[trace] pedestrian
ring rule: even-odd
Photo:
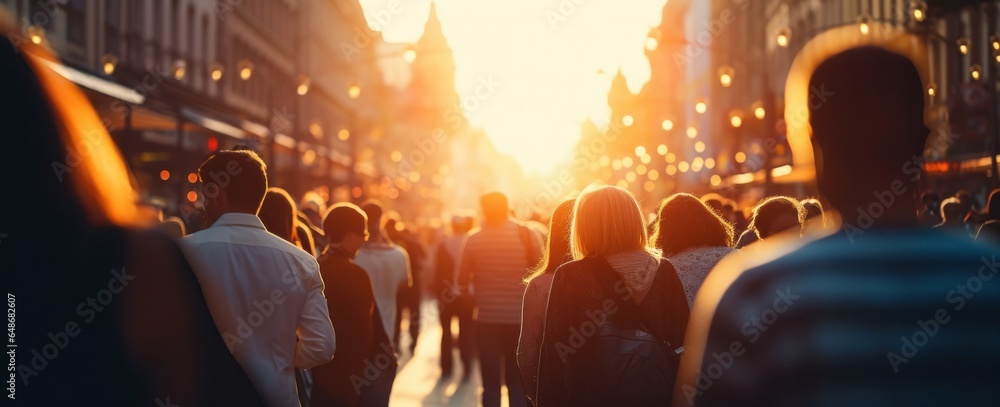
[[[638,205],[630,193],[618,187],[593,185],[586,188],[576,200],[571,231],[571,250],[574,260],[558,267],[553,278],[545,316],[545,325],[539,361],[537,406],[668,405],[677,368],[676,355],[682,344],[689,311],[683,288],[672,265],[649,246],[645,223]]]
[[[517,395],[525,394],[517,365],[516,349],[520,329],[521,303],[525,289],[521,282],[528,269],[541,259],[541,244],[530,229],[510,218],[507,197],[498,191],[482,195],[481,200],[484,222],[480,229],[471,233],[464,246],[459,263],[459,284],[466,288],[466,295],[474,299],[476,310],[476,335],[483,388],[482,403],[483,407],[500,407],[501,386],[505,383],[508,390],[510,406],[525,406],[525,399]]]
[[[385,236],[383,220],[384,208],[381,203],[375,200],[368,200],[360,206],[367,216],[369,237],[368,241],[363,244],[353,262],[366,271],[371,281],[376,306],[379,311],[383,329],[392,343],[388,346],[384,344],[377,349],[381,359],[391,359],[391,365],[395,365],[397,358],[396,344],[391,339],[397,336],[396,321],[398,313],[398,300],[401,292],[411,286],[412,280],[408,256],[405,250],[395,244]],[[396,373],[395,369],[379,369],[379,373],[371,380],[366,380],[366,386],[358,399],[361,406],[387,406]]]
[[[227,345],[271,406],[299,406],[303,396],[296,391],[295,369],[307,369],[328,362],[334,355],[336,340],[323,291],[324,286],[315,257],[267,230],[257,215],[267,190],[266,166],[257,154],[248,150],[221,150],[210,156],[197,170],[204,197],[205,215],[210,227],[181,239],[181,246],[201,284],[214,320]]]
[[[473,309],[468,298],[462,296],[458,283],[458,261],[461,249],[473,224],[473,218],[466,216],[454,216],[451,221],[452,232],[438,244],[435,259],[435,274],[432,284],[432,289],[438,299],[439,317],[442,329],[440,364],[442,371],[442,376],[447,377],[453,375],[453,352],[456,343],[459,351],[462,365],[463,380],[468,380],[472,374],[472,368],[475,357],[475,343],[473,318]],[[456,339],[451,327],[454,318],[458,318],[459,328]]]
[[[570,226],[572,222],[575,199],[568,199],[557,205],[551,216],[545,254],[541,261],[524,280],[527,284],[522,305],[521,330],[518,342],[517,353],[518,364],[528,404],[533,405],[536,398],[538,365],[547,302],[552,280],[556,269],[572,259],[570,248]]]
[[[369,235],[367,228],[368,220],[361,208],[349,203],[338,203],[329,208],[323,219],[323,229],[329,244],[320,259],[320,270],[325,282],[330,315],[335,331],[351,333],[339,338],[336,353],[332,361],[314,368],[315,389],[311,402],[313,406],[358,406],[361,393],[365,390],[366,372],[366,359],[372,365],[381,346],[389,344],[374,297],[371,281],[366,271],[352,262]],[[393,362],[386,370],[396,370]]]
[[[0,43],[0,90],[0,118],[5,136],[0,161],[5,196],[0,213],[0,268],[4,274],[8,305],[9,398],[27,405],[154,405],[215,406],[219,405],[264,406],[264,402],[216,328],[199,284],[173,238],[160,231],[148,229],[141,223],[128,168],[82,90],[49,67],[56,59],[31,42],[4,41]],[[0,36],[16,35],[0,18]]]
[[[842,227],[830,236],[811,236],[789,245],[772,246],[757,256],[724,263],[710,275],[696,308],[687,336],[674,405],[714,405],[777,406],[920,404],[978,405],[1000,398],[995,367],[1000,363],[994,344],[1000,343],[1000,324],[995,323],[1000,305],[1000,285],[993,284],[998,267],[994,248],[920,226],[914,194],[895,191],[912,191],[918,183],[922,167],[913,160],[923,154],[930,130],[925,127],[925,87],[920,75],[910,59],[879,47],[861,47],[837,53],[820,62],[802,93],[821,88],[833,95],[822,104],[808,104],[810,139],[815,155],[818,192],[831,207],[844,216]],[[879,215],[863,220],[857,213],[876,207]]]
[[[968,237],[968,231],[965,219],[965,213],[963,207],[958,198],[954,197],[950,197],[941,202],[941,222],[932,228],[962,236]]]
[[[721,259],[737,251],[733,247],[733,227],[704,202],[691,194],[679,193],[666,198],[661,204],[659,211],[656,232],[652,239],[654,247],[660,250],[663,257],[669,260],[674,267],[683,286],[689,307],[693,307],[695,296],[708,274]]]

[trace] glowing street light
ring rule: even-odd
[[[957,44],[959,48],[960,53],[963,55],[967,55],[969,51],[971,44],[970,40],[966,38],[962,38],[957,41]]]
[[[730,124],[731,124],[733,128],[737,128],[741,127],[743,121],[741,116],[738,114],[733,114],[730,119]]]
[[[214,81],[218,81],[222,79],[223,73],[223,69],[222,65],[217,63],[213,63],[210,67],[210,78]]]
[[[978,64],[974,64],[970,69],[970,73],[973,80],[977,81],[980,80],[981,76],[982,69],[980,65]]]
[[[31,42],[37,45],[41,43],[43,39],[44,35],[44,28],[34,25],[28,27],[27,31],[30,38]]]
[[[766,116],[766,111],[763,106],[759,106],[755,108],[754,113],[755,117],[759,120],[763,120]]]
[[[298,95],[302,96],[307,94],[310,88],[311,80],[307,77],[301,76],[299,80],[298,85],[296,91]]]
[[[741,151],[736,153],[734,158],[736,162],[741,164],[745,162],[746,158],[746,154]]]
[[[661,124],[663,130],[668,131],[672,130],[672,129],[674,125],[672,121],[668,119],[669,120],[664,120]]]
[[[652,51],[656,50],[658,46],[658,41],[657,39],[652,37],[648,37],[646,40],[645,47],[647,50]]]
[[[927,95],[933,98],[936,94],[936,85],[933,83],[931,83],[927,85]]]
[[[253,73],[254,68],[254,64],[247,60],[241,60],[237,66],[238,70],[240,79],[245,81],[250,79]]]
[[[695,111],[700,114],[704,114],[707,110],[707,106],[706,102],[702,101],[700,101],[696,103],[695,107]]]
[[[914,18],[917,22],[922,22],[926,19],[927,13],[927,6],[926,1],[922,0],[914,0],[912,3],[912,14]]]
[[[118,60],[113,54],[107,54],[102,57],[102,66],[103,72],[107,75],[112,75],[115,71]]]
[[[726,66],[720,69],[720,84],[724,87],[729,87],[732,85],[735,73],[733,67]]]
[[[416,56],[416,51],[412,49],[409,49],[404,52],[404,59],[407,63],[411,63],[415,60]]]
[[[646,148],[643,146],[637,146],[634,151],[636,156],[639,157],[646,155]]]
[[[353,84],[349,87],[348,92],[348,96],[352,99],[356,99],[360,96],[361,92],[361,88],[358,84]]]
[[[625,115],[622,119],[622,123],[627,127],[632,125],[634,122],[634,120],[632,116],[630,115]]]
[[[871,17],[866,14],[859,17],[858,21],[861,34],[866,36],[870,33],[871,27]]]
[[[1000,51],[1000,36],[994,35],[990,37],[990,42],[992,47],[994,51]]]
[[[686,133],[687,137],[693,139],[697,137],[698,133],[698,131],[696,127],[692,126],[687,128]]]
[[[186,61],[179,59],[174,62],[173,73],[176,80],[182,80],[186,74]]]
[[[780,47],[784,48],[788,46],[790,42],[791,37],[791,33],[788,28],[782,28],[779,32],[776,38],[777,43]]]

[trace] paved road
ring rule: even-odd
[[[401,347],[404,351],[400,362],[401,368],[397,375],[390,401],[390,407],[435,407],[440,406],[457,407],[480,406],[481,383],[477,366],[468,381],[463,381],[460,360],[456,351],[454,359],[456,363],[456,370],[452,377],[442,379],[439,365],[440,343],[442,331],[439,321],[436,304],[432,301],[425,301],[422,305],[421,331],[414,356],[409,354],[410,338],[407,331],[405,319],[402,330]],[[505,390],[502,394],[502,405],[507,406],[507,396]],[[457,330],[457,323],[453,329]]]

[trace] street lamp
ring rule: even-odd
[[[179,59],[174,62],[173,69],[173,74],[176,80],[182,80],[186,74],[186,63],[183,59]]]
[[[700,114],[704,114],[707,110],[707,103],[704,101],[698,101],[695,106],[695,111]]]
[[[352,99],[356,99],[360,96],[361,92],[361,88],[358,84],[353,84],[349,87],[348,92],[348,96]]]
[[[926,19],[927,13],[927,5],[926,1],[922,0],[915,0],[911,2],[912,8],[912,14],[914,18],[917,22],[922,22]]]
[[[297,94],[301,96],[305,95],[309,92],[311,81],[309,77],[304,76],[300,76],[298,82],[296,90]]]
[[[222,79],[223,73],[223,68],[221,64],[217,63],[213,63],[210,67],[210,78],[214,81],[218,81]]]
[[[933,98],[936,94],[936,85],[932,82],[927,85],[927,95]]]
[[[766,116],[766,111],[764,107],[762,106],[757,106],[754,110],[754,114],[757,119],[759,120],[763,120]]]
[[[973,80],[976,81],[980,80],[981,76],[982,68],[979,64],[974,64],[970,69],[970,74]]]
[[[969,51],[970,45],[970,40],[966,38],[960,38],[957,42],[958,47],[961,54],[963,55],[967,55]]]
[[[41,44],[45,32],[44,28],[34,25],[30,25],[27,29],[27,31],[32,43],[37,44],[35,45]]]
[[[720,82],[723,87],[729,87],[732,85],[735,73],[733,68],[728,66],[720,68]]]
[[[733,128],[737,128],[741,127],[743,121],[742,116],[741,114],[737,112],[738,113],[733,113],[730,118],[730,124],[731,124]]]
[[[782,28],[778,33],[776,40],[778,45],[783,48],[788,46],[790,42],[791,36],[791,31],[787,28]]]
[[[867,36],[870,32],[871,17],[866,14],[859,16],[858,22],[861,34]]]
[[[238,72],[239,70],[239,75],[240,79],[245,81],[250,79],[253,73],[254,68],[254,64],[248,60],[243,59],[239,62],[237,66]]]
[[[102,57],[102,64],[103,72],[107,75],[112,75],[115,71],[118,60],[114,55],[109,53]]]
[[[663,130],[668,131],[672,130],[672,129],[674,125],[672,121],[668,119],[663,121],[661,124],[661,128],[662,126]]]

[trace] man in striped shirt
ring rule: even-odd
[[[481,228],[472,232],[464,245],[459,263],[459,283],[476,304],[477,341],[483,387],[482,403],[483,407],[499,407],[501,380],[505,378],[511,406],[526,406],[524,394],[516,362],[516,350],[520,327],[520,309],[524,291],[523,278],[529,268],[538,263],[541,255],[541,243],[536,235],[526,227],[509,218],[507,198],[501,193],[493,192],[482,196],[481,201],[485,221]]]

